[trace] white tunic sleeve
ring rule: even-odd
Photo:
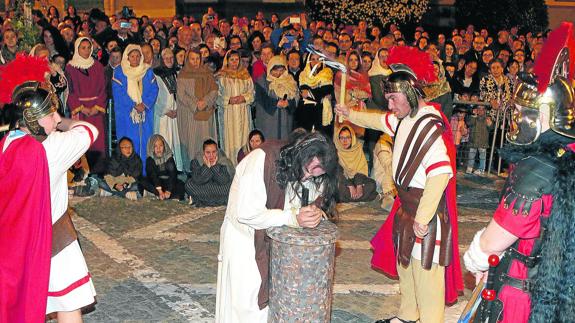
[[[46,151],[51,177],[56,176],[53,172],[59,174],[64,173],[83,155],[98,136],[98,130],[92,125],[86,122],[76,121],[71,130],[64,132],[57,132],[51,133],[43,143]]]
[[[265,184],[263,180],[264,174],[265,153],[262,149],[258,149],[251,152],[238,167],[230,191],[230,198],[228,204],[229,215],[233,219],[235,216],[238,222],[245,224],[254,229],[266,229],[272,227],[286,225],[293,225],[295,217],[290,210],[272,209],[266,208],[267,197]]]

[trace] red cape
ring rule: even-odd
[[[49,175],[46,153],[42,144],[30,136],[26,135],[14,140],[3,153],[2,150],[7,136],[0,141],[0,207],[0,322],[45,322],[45,315],[49,282],[52,230]]]
[[[445,274],[445,298],[446,304],[451,304],[456,302],[459,294],[464,288],[460,264],[458,242],[457,206],[456,203],[456,153],[449,122],[445,115],[441,111],[439,105],[435,104],[431,104],[440,112],[446,128],[442,136],[447,149],[454,175],[449,181],[446,191],[446,195],[447,209],[452,230],[452,253],[453,257],[449,266],[446,267]],[[374,252],[371,261],[372,267],[381,270],[388,275],[394,278],[398,278],[397,267],[397,255],[393,245],[392,234],[392,229],[395,215],[401,204],[399,197],[396,197],[393,207],[387,219],[371,241],[372,248]]]

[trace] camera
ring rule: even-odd
[[[120,22],[120,28],[128,28],[128,29],[132,27],[132,23],[128,22]]]
[[[289,19],[289,23],[292,24],[300,24],[301,22],[301,21],[300,17],[290,17]]]

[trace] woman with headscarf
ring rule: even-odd
[[[286,140],[293,128],[293,117],[299,98],[299,90],[296,82],[288,71],[287,62],[283,56],[273,56],[267,64],[267,73],[265,78],[261,77],[256,82],[256,103],[256,115],[255,126],[263,132],[269,139],[281,139]]]
[[[362,73],[362,62],[360,54],[354,50],[347,53],[345,64],[347,68],[346,79],[345,101],[345,105],[350,107],[354,110],[359,111],[366,109],[365,101],[371,97],[371,89],[367,73]],[[338,104],[342,104],[340,101],[341,86],[340,88],[342,73],[338,72],[335,77],[334,86],[336,100]],[[354,130],[359,136],[363,136],[365,129],[360,127],[357,127],[348,122],[345,123],[354,129]]]
[[[238,151],[237,158],[237,163],[239,164],[243,158],[244,158],[252,151],[257,148],[262,144],[265,142],[265,137],[261,131],[257,129],[253,129],[249,134],[248,138],[248,142]]]
[[[249,132],[252,127],[250,106],[254,100],[254,85],[251,77],[246,68],[241,66],[239,52],[230,49],[224,58],[223,66],[217,77],[218,91],[217,101],[218,113],[218,134],[220,145],[223,149],[226,156],[235,156],[239,150],[247,140]]]
[[[178,126],[184,159],[185,170],[189,170],[190,162],[202,148],[203,141],[207,138],[216,138],[216,130],[214,114],[216,97],[218,93],[218,88],[214,77],[212,73],[205,64],[202,63],[201,54],[198,49],[192,49],[187,54],[183,68],[178,75],[177,81],[178,93]]]
[[[173,155],[178,171],[184,170],[184,161],[181,150],[181,145],[178,127],[177,90],[177,74],[175,68],[173,51],[167,48],[162,51],[160,66],[154,69],[159,90],[154,110],[154,133],[162,136],[169,146],[173,148],[174,153]]]
[[[382,85],[391,73],[391,69],[389,67],[386,62],[388,55],[389,51],[385,48],[380,48],[377,52],[373,61],[371,69],[368,72],[369,82],[370,84],[372,97],[367,102],[367,109],[387,109],[387,101],[384,96],[383,89]]]
[[[149,138],[153,133],[153,122],[154,114],[153,109],[158,93],[158,85],[152,70],[147,65],[143,63],[143,56],[139,45],[129,44],[124,51],[120,67],[115,69],[113,78],[112,89],[114,99],[114,103],[116,127],[116,133],[117,137],[129,137],[133,142],[135,151],[140,157],[143,162],[146,158],[146,144]]]
[[[91,56],[93,47],[92,41],[86,37],[80,37],[75,42],[73,57],[66,66],[66,73],[69,84],[69,93],[67,102],[70,110],[72,119],[80,120],[88,122],[95,126],[101,134],[92,145],[86,154],[90,168],[95,173],[100,173],[104,171],[103,161],[104,161],[106,149],[105,143],[106,137],[106,101],[107,97],[106,92],[104,70],[103,66]]]
[[[183,200],[185,192],[184,183],[178,179],[176,164],[174,160],[172,151],[164,138],[161,135],[155,134],[150,137],[147,146],[146,175],[141,181],[141,191],[145,190],[152,193],[161,200],[172,199]]]
[[[109,196],[113,195],[127,198],[131,200],[137,200],[139,193],[139,189],[138,184],[141,180],[143,168],[141,159],[135,152],[132,140],[126,137],[122,137],[118,142],[116,152],[109,162],[103,180],[99,180],[99,185],[101,189],[100,196]]]
[[[305,129],[309,131],[313,129],[330,134],[333,132],[332,124],[333,118],[333,110],[331,104],[331,95],[334,91],[333,84],[333,73],[331,69],[320,62],[320,57],[315,54],[309,54],[304,68],[299,77],[299,84],[302,101],[300,100],[295,116],[297,126]]]
[[[368,166],[366,158],[364,154],[362,143],[356,137],[355,133],[351,127],[345,125],[338,129],[334,142],[337,150],[339,162],[338,174],[339,192],[339,202],[346,202],[370,201],[376,198],[377,194],[375,181],[368,177]]]

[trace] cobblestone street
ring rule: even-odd
[[[164,202],[147,198],[135,202],[114,198],[93,197],[85,199],[75,199],[72,204],[76,214],[73,219],[80,234],[80,241],[98,293],[97,304],[84,315],[84,321],[89,322],[214,322],[214,317],[219,231],[226,207],[206,208],[196,208],[176,201]],[[378,202],[364,204],[342,204],[338,206],[340,213],[338,224],[340,235],[337,245],[332,322],[369,322],[396,314],[399,302],[398,283],[369,268],[371,254],[369,241],[388,215],[378,207]],[[498,191],[503,181],[460,174],[458,191],[460,239],[460,250],[465,251],[472,238],[474,232],[485,226],[497,204]],[[446,321],[455,323],[471,291],[467,289],[457,304],[446,309]]]

